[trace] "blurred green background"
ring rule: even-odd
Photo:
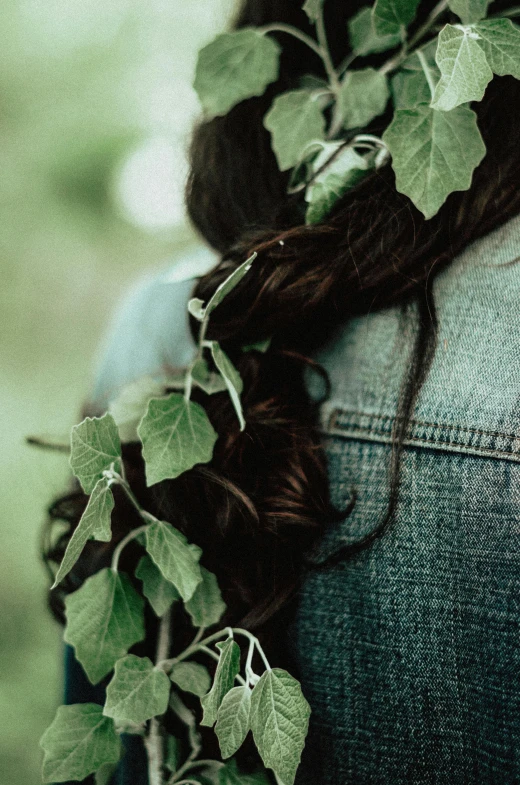
[[[140,275],[197,242],[184,217],[181,193],[186,171],[184,150],[199,106],[191,85],[197,50],[225,25],[233,6],[233,0],[4,0],[2,7],[3,40],[0,51],[0,261],[1,268],[0,423],[3,447],[0,453],[0,495],[2,530],[0,585],[0,785],[37,785],[40,781],[39,737],[51,720],[61,693],[61,635],[45,606],[46,577],[39,560],[39,536],[47,502],[64,488],[68,474],[66,457],[26,447],[23,440],[31,433],[66,437],[89,387],[96,350],[117,300]]]

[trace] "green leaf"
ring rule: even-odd
[[[121,472],[121,448],[119,436],[116,424],[112,416],[108,413],[100,418],[87,418],[72,428],[70,465],[74,474],[80,482],[85,493],[91,494],[98,480],[103,477],[103,472],[109,469],[113,463],[116,472]]]
[[[173,602],[179,600],[180,596],[176,588],[170,581],[166,580],[159,569],[148,555],[144,555],[141,559],[136,569],[135,574],[143,583],[143,593],[149,602],[157,616],[162,617],[171,606]]]
[[[122,573],[116,573],[107,567],[86,580],[78,590],[68,596],[65,601],[67,623],[64,634],[64,640],[73,646],[77,657],[91,682],[95,684],[111,671],[118,659],[126,654],[130,647],[144,638],[144,601],[133,587],[128,577]]]
[[[469,28],[464,30],[446,24],[439,36],[436,58],[441,74],[441,79],[435,90],[431,106],[442,111],[448,111],[462,104],[472,101],[481,101],[487,85],[493,76],[485,55],[477,40],[477,34]]]
[[[207,693],[211,686],[211,678],[207,669],[203,666],[197,663],[189,662],[181,662],[174,665],[170,673],[170,678],[172,682],[178,686],[181,690],[194,694],[199,697],[203,697]]]
[[[179,767],[181,762],[181,747],[179,739],[171,735],[168,735],[166,741],[166,756],[165,765],[168,770],[175,773]]]
[[[189,544],[185,536],[168,523],[158,521],[150,524],[146,529],[146,549],[166,580],[173,584],[185,602],[191,598],[198,585],[202,580],[201,569],[198,563],[202,551],[197,545]]]
[[[204,310],[204,318],[210,315],[211,313],[241,281],[250,270],[252,265],[258,254],[255,252],[241,264],[218,286]]]
[[[349,129],[367,126],[373,119],[384,112],[390,95],[386,76],[372,68],[367,68],[359,71],[348,71],[343,79],[338,99],[338,103],[345,129]]]
[[[306,191],[305,198],[308,203],[306,215],[306,223],[311,224],[317,223],[327,216],[340,198],[365,175],[370,166],[369,160],[361,156],[351,147],[344,146],[326,169],[316,176]],[[313,168],[317,171],[324,165],[333,152],[341,147],[341,143],[327,143],[313,163]]]
[[[370,6],[366,6],[350,19],[348,23],[350,43],[353,51],[359,56],[365,56],[374,53],[382,52],[397,47],[401,41],[401,34],[379,35],[375,32],[371,8]]]
[[[117,763],[109,763],[104,765],[96,771],[94,779],[95,785],[110,785],[111,782],[113,782],[113,777],[117,768]]]
[[[197,464],[209,462],[212,458],[214,445],[217,439],[217,434],[210,422],[204,409],[197,403],[185,400],[184,395],[173,393],[165,398],[150,400],[147,411],[137,430],[143,445],[143,455],[146,465],[147,484],[151,486],[163,480],[177,477]]]
[[[112,721],[103,715],[101,706],[91,703],[59,706],[55,719],[42,736],[40,744],[45,752],[43,764],[43,782],[48,783],[53,782],[82,781],[105,764],[118,762],[120,755],[120,742]]]
[[[118,724],[126,722],[140,724],[153,717],[164,714],[167,708],[171,685],[168,677],[164,671],[155,667],[148,657],[143,658],[130,654],[116,662],[113,676],[107,688],[105,706],[103,710],[104,715],[112,718]]]
[[[227,355],[216,341],[211,341],[210,346],[213,359],[226,385],[240,424],[240,430],[243,431],[246,425],[243,414],[240,396],[243,390],[243,383],[239,373]]]
[[[96,484],[83,514],[68,543],[67,548],[55,578],[53,588],[58,585],[73,567],[80,555],[87,541],[91,538],[108,543],[111,539],[111,514],[114,507],[114,500],[107,479],[101,478]]]
[[[227,390],[227,386],[225,381],[221,375],[210,371],[207,363],[204,358],[200,358],[195,364],[191,373],[194,383],[203,390],[206,394],[210,395]]]
[[[255,743],[265,766],[273,769],[285,785],[293,785],[306,737],[310,713],[310,707],[302,693],[300,685],[289,673],[280,669],[274,669],[265,672],[253,690],[251,701],[251,726]]]
[[[243,352],[253,351],[257,351],[261,353],[266,353],[270,347],[272,340],[273,339],[269,338],[264,340],[260,340],[254,343],[245,345],[241,347]]]
[[[305,90],[294,90],[282,94],[276,97],[271,108],[264,118],[264,125],[271,133],[272,147],[277,159],[280,170],[284,171],[291,168],[297,164],[306,146],[315,139],[320,140],[324,139],[325,125],[325,119],[315,95]]]
[[[235,32],[221,34],[199,52],[194,86],[206,115],[210,117],[226,114],[233,106],[250,97],[262,95],[269,84],[277,79],[279,70],[280,46],[275,40],[253,28],[244,28]]]
[[[375,31],[379,36],[388,35],[399,35],[402,41],[404,40],[406,28],[414,18],[420,0],[376,0],[373,10],[373,22]]]
[[[233,759],[220,768],[218,774],[218,785],[271,785],[271,780],[266,771],[261,771],[251,774],[244,774],[239,772],[236,761]]]
[[[392,78],[391,83],[392,96],[395,108],[400,109],[415,109],[418,104],[431,102],[431,90],[419,58],[416,52],[404,61],[401,67]],[[440,74],[435,59],[437,44],[436,39],[420,49],[424,56],[431,75],[435,83],[439,82]]]
[[[216,644],[220,651],[220,656],[211,690],[200,700],[204,711],[202,720],[200,724],[209,727],[213,726],[217,718],[218,710],[224,697],[233,686],[235,678],[238,675],[240,666],[240,651],[239,647],[233,639],[229,638],[226,641]]]
[[[219,743],[221,754],[224,759],[231,757],[241,746],[245,739],[250,728],[251,696],[251,689],[247,686],[234,687],[224,696],[218,712],[215,730]]]
[[[428,219],[435,215],[450,193],[454,191],[466,190],[470,187],[473,172],[485,155],[485,147],[477,126],[475,113],[464,106],[448,112],[438,112],[423,103],[414,110],[397,110],[391,124],[382,137],[392,156],[392,165],[396,175],[396,186],[398,191],[407,195]]]
[[[202,582],[198,584],[192,597],[186,604],[186,610],[190,615],[195,626],[206,628],[218,623],[226,609],[226,605],[222,598],[216,576],[211,572],[201,566]]]
[[[512,23],[511,19],[490,19],[479,23],[474,30],[480,37],[477,43],[484,51],[488,64],[496,75],[511,75],[520,80],[520,28]]]
[[[305,0],[303,7],[303,9],[307,15],[311,22],[317,21],[322,10],[324,0]]]
[[[205,313],[204,305],[204,301],[199,298],[191,298],[188,303],[188,312],[196,319],[201,322],[203,321]]]
[[[464,25],[471,24],[477,22],[485,17],[490,0],[448,0],[448,5],[451,11],[459,17]]]
[[[149,399],[164,395],[165,389],[165,384],[149,376],[145,376],[130,383],[123,388],[116,399],[110,403],[108,410],[117,425],[120,438],[123,443],[138,442],[137,428],[146,411]]]

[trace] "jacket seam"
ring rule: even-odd
[[[482,429],[445,423],[433,423],[422,420],[412,419],[410,423],[410,429],[404,440],[406,446],[422,445],[440,449],[453,449],[487,455],[489,457],[506,458],[520,460],[520,435]],[[337,435],[349,438],[373,436],[387,443],[391,442],[391,428],[380,426],[384,423],[392,426],[397,417],[383,414],[372,414],[357,410],[347,410],[336,407],[325,420],[323,431],[325,435]],[[415,427],[419,428],[424,427],[447,431],[450,435],[443,438],[441,433],[434,437],[412,433]],[[503,447],[493,444],[472,443],[467,436],[474,435],[481,438],[502,439],[508,443]],[[338,423],[338,418],[342,413],[350,418],[359,417],[370,418],[371,424],[356,423],[351,421],[344,424]],[[460,434],[460,440],[455,440],[456,434]],[[515,447],[514,442],[519,444]]]
[[[438,422],[436,423],[413,419],[410,422],[410,427],[419,426],[437,428],[443,428],[460,432],[472,433],[476,435],[515,440],[520,438],[520,434],[509,434],[502,431],[491,431],[483,429],[478,429],[467,426]],[[366,417],[377,420],[384,420],[392,423],[397,420],[396,416],[380,414],[375,414],[354,410],[345,410],[337,408],[329,415],[328,427],[347,430],[349,426],[346,426],[338,425],[336,419],[338,414],[342,413],[352,415]],[[357,426],[350,426],[358,430],[373,430],[369,426],[355,425]]]

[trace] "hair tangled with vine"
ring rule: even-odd
[[[412,363],[403,387],[391,466],[391,506],[381,528],[389,520],[398,493],[399,453],[418,390],[424,378],[435,344],[435,311],[431,288],[434,278],[469,244],[520,212],[519,170],[520,82],[507,76],[493,81],[476,110],[488,153],[476,171],[469,191],[452,193],[435,217],[427,221],[408,199],[397,192],[389,166],[373,173],[344,195],[323,223],[305,226],[299,197],[287,195],[288,175],[279,171],[262,119],[275,95],[297,84],[302,75],[312,70],[320,77],[321,64],[299,41],[283,39],[281,78],[261,97],[241,102],[225,115],[200,124],[193,137],[187,199],[190,218],[206,241],[223,255],[221,263],[196,284],[194,295],[206,301],[230,271],[254,251],[259,254],[249,274],[214,313],[207,336],[221,343],[244,379],[243,407],[248,429],[241,433],[232,406],[225,394],[198,398],[220,436],[210,465],[196,467],[180,477],[146,488],[142,461],[137,444],[124,448],[127,475],[143,505],[159,518],[171,521],[203,549],[205,565],[217,574],[228,606],[228,622],[263,631],[273,646],[279,623],[299,587],[310,547],[330,522],[349,512],[334,509],[329,498],[326,458],[318,425],[319,403],[307,393],[307,372],[320,372],[311,358],[351,316],[418,301],[421,322]],[[107,561],[111,548],[137,522],[123,500],[117,500],[113,543],[91,543],[67,582],[53,593],[54,608],[59,608],[62,596]],[[287,23],[307,32],[309,22],[300,8],[283,0],[246,0],[237,21],[237,27]],[[325,11],[332,59],[336,64],[345,58],[345,21],[364,3],[327,0]],[[69,530],[46,554],[57,561],[84,507],[84,497],[78,491],[53,506],[50,516],[69,523]],[[271,337],[268,352],[241,352],[241,346]],[[380,134],[389,118],[374,119],[369,132]],[[424,20],[429,3],[420,6],[417,24]]]

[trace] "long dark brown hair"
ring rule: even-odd
[[[476,110],[489,153],[475,173],[470,191],[452,194],[437,215],[429,221],[396,189],[390,166],[371,175],[345,196],[321,225],[305,226],[300,198],[287,195],[287,174],[279,173],[262,119],[276,93],[298,85],[302,75],[311,72],[321,76],[321,62],[298,41],[278,33],[283,49],[281,77],[264,95],[241,103],[226,115],[200,124],[195,130],[191,147],[187,202],[190,218],[204,239],[223,256],[220,264],[197,283],[194,294],[205,301],[228,273],[254,250],[259,254],[249,274],[212,316],[208,337],[221,341],[244,378],[243,404],[248,427],[242,433],[226,394],[199,397],[220,436],[211,464],[197,467],[179,478],[146,489],[138,445],[125,446],[126,473],[145,509],[175,524],[204,549],[203,563],[217,574],[229,607],[226,621],[254,628],[269,638],[297,590],[313,542],[333,520],[349,512],[332,508],[329,498],[326,461],[318,428],[319,402],[310,399],[305,381],[308,373],[322,373],[310,358],[351,316],[394,305],[419,304],[419,326],[414,355],[401,394],[390,472],[392,480],[391,506],[378,529],[379,534],[390,521],[398,490],[400,449],[418,390],[426,374],[435,345],[435,310],[431,281],[464,247],[520,212],[519,166],[520,82],[508,77],[494,79]],[[76,588],[86,576],[106,563],[114,543],[139,522],[120,498],[114,516],[114,542],[107,545],[91,542],[71,577],[52,596],[58,614],[63,594]],[[300,3],[281,0],[246,0],[235,24],[240,26],[285,22],[311,33]],[[326,23],[333,60],[338,64],[347,54],[346,23],[365,1],[326,0]],[[47,550],[49,560],[58,560],[86,501],[77,490],[51,507],[51,518],[68,521],[69,531]],[[267,337],[273,339],[268,353],[240,351],[242,346]],[[368,130],[380,135],[390,119],[383,115]],[[423,21],[434,3],[424,0],[417,19]],[[130,547],[127,556],[129,569],[135,556]],[[377,55],[372,64],[379,65],[385,55]]]

